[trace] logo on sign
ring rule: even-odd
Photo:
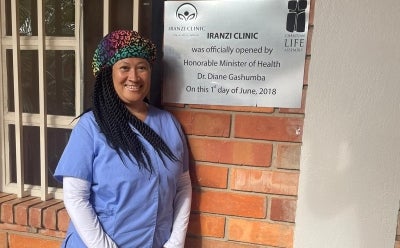
[[[287,15],[286,30],[290,32],[304,32],[305,30],[306,19],[306,15],[305,11],[307,7],[307,0],[289,0],[288,3],[288,8],[289,12]]]
[[[176,13],[176,17],[181,20],[187,21],[196,19],[197,17],[197,10],[195,6],[189,3],[185,3],[181,5],[180,5],[177,10]]]

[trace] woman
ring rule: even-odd
[[[55,177],[63,182],[65,206],[71,218],[71,223],[62,247],[88,247],[92,248],[113,247],[125,248],[143,247],[183,247],[190,213],[191,185],[188,169],[188,153],[185,137],[176,119],[168,112],[155,108],[144,101],[150,90],[151,65],[155,59],[156,48],[152,42],[140,36],[137,32],[128,30],[117,30],[105,36],[96,49],[93,60],[93,70],[96,77],[93,95],[93,106],[92,110],[82,114],[72,133],[55,172]]]

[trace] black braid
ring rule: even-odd
[[[177,161],[177,159],[170,149],[158,134],[146,124],[128,111],[124,103],[119,98],[112,83],[112,67],[106,67],[101,70],[97,76],[94,87],[93,102],[93,110],[96,121],[109,142],[110,146],[114,148],[122,159],[121,152],[125,153],[130,159],[133,155],[138,164],[139,168],[144,168],[152,172],[153,166],[149,155],[140,140],[138,136],[129,125],[129,123],[133,125],[152,146],[162,158],[163,153],[171,160]]]

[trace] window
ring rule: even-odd
[[[94,79],[92,75],[91,62],[94,50],[102,36],[112,30],[123,28],[139,30],[143,35],[152,38],[152,12],[154,8],[152,0],[20,0],[0,0],[1,23],[0,56],[0,96],[0,125],[1,191],[16,194],[21,197],[27,195],[39,196],[44,200],[55,197],[60,198],[62,193],[60,189],[61,185],[53,179],[52,175],[69,137],[74,124],[74,118],[91,105],[90,96]]]

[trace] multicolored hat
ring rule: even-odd
[[[97,48],[94,53],[92,65],[93,73],[96,76],[103,67],[114,65],[118,61],[125,58],[129,58],[134,57],[146,59],[151,65],[153,63],[156,57],[156,47],[150,40],[143,37],[137,32],[132,30],[116,30],[106,35],[100,42]]]

